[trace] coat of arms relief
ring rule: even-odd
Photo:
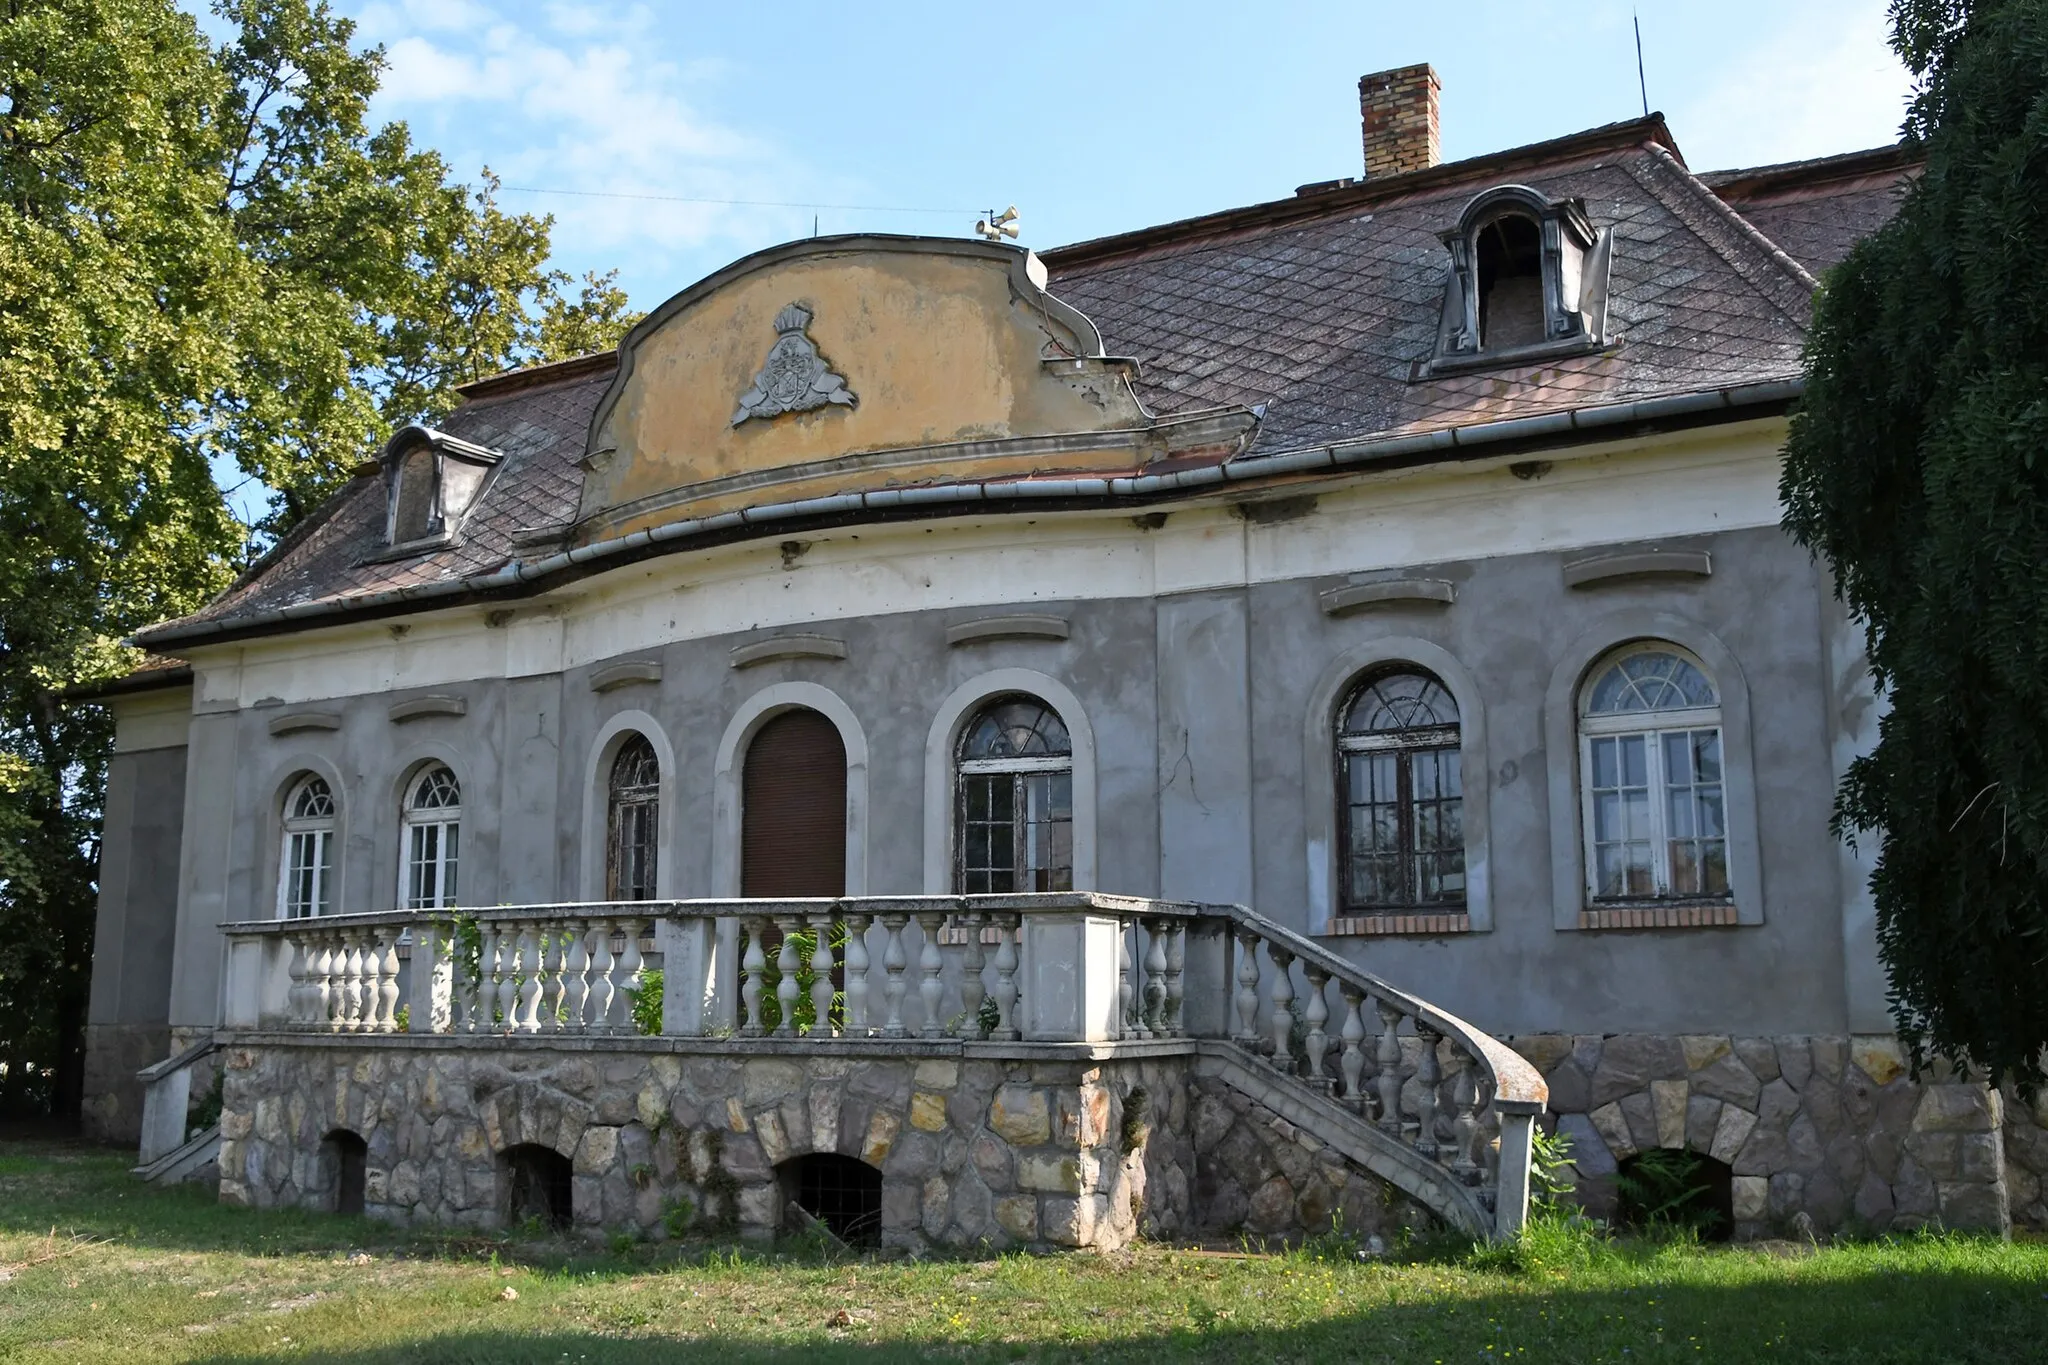
[[[807,411],[830,405],[855,407],[858,401],[844,377],[833,371],[806,332],[813,315],[802,303],[790,303],[779,312],[773,322],[778,335],[751,387],[742,395],[731,423],[735,428],[750,418],[770,418],[787,413]]]

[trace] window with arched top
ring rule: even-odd
[[[403,804],[400,903],[406,909],[443,909],[456,907],[458,863],[462,812],[460,786],[454,773],[446,765],[434,764],[423,769],[409,784]]]
[[[279,902],[281,918],[297,918],[333,913],[333,858],[338,812],[329,783],[318,775],[307,775],[289,790],[284,803]]]
[[[1699,661],[1668,644],[1648,642],[1610,656],[1591,671],[1579,698],[1581,783],[1588,891],[1595,901],[1634,901],[1671,898],[1726,899],[1730,893],[1721,704],[1716,687]]]
[[[1475,240],[1478,293],[1479,346],[1483,349],[1534,345],[1547,339],[1540,229],[1534,219],[1518,213],[1506,213],[1481,226]]]
[[[634,734],[620,746],[609,773],[606,897],[614,901],[653,900],[656,894],[660,770],[657,755],[646,737]]]
[[[1440,680],[1420,670],[1405,668],[1370,675],[1353,690],[1340,709],[1337,728],[1343,909],[1356,914],[1381,914],[1413,908],[1462,907],[1466,891],[1460,722],[1457,704]]]
[[[1034,698],[1010,695],[985,705],[963,729],[957,760],[958,884],[962,893],[1004,893],[1072,890],[1073,884],[1073,761],[1070,734],[1057,712]]]

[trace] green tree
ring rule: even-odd
[[[2041,1082],[2048,1024],[2048,634],[2048,170],[2048,0],[1895,0],[1894,46],[1919,81],[1905,131],[1927,162],[1894,219],[1859,245],[1825,281],[1808,350],[1806,398],[1793,421],[1783,481],[1788,529],[1832,566],[1840,595],[1865,628],[1870,659],[1887,705],[1875,750],[1852,766],[1837,797],[1837,827],[1879,842],[1873,887],[1895,1021],[1919,1056],[1972,1062],[2031,1087]]]
[[[568,276],[547,266],[549,220],[499,211],[491,179],[471,190],[397,125],[369,128],[365,112],[383,66],[382,52],[352,47],[353,25],[311,0],[223,0],[217,12],[229,37],[215,45],[172,0],[0,0],[0,553],[0,1108],[77,1104],[95,896],[96,835],[111,728],[102,708],[62,704],[65,689],[120,674],[140,657],[118,642],[138,626],[192,609],[222,588],[252,551],[305,515],[397,425],[446,412],[459,383],[523,362],[610,344],[632,319],[608,276],[567,295]],[[270,513],[256,529],[239,525],[217,486],[214,470],[236,468],[273,493]]]

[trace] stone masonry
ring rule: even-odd
[[[2006,1231],[2016,1215],[2036,1220],[2048,1148],[2043,1128],[2030,1120],[2022,1137],[1999,1092],[1941,1075],[1915,1080],[1896,1040],[1887,1036],[1551,1035],[1517,1037],[1510,1043],[1546,1076],[1556,1128],[1570,1137],[1583,1203],[1599,1211],[1612,1203],[1612,1179],[1622,1161],[1653,1147],[1691,1150],[1726,1164],[1732,1171],[1734,1235],[1748,1239],[1783,1231],[1803,1212],[1821,1232],[1906,1230],[1927,1225]],[[2013,1164],[2008,1147],[2021,1149],[2024,1164]]]
[[[631,1230],[659,1239],[677,1222],[764,1238],[780,1228],[787,1196],[775,1168],[803,1153],[838,1151],[882,1171],[882,1242],[890,1247],[1117,1248],[1139,1234],[1178,1235],[1192,1226],[1189,1064],[1184,1055],[1097,1062],[1089,1059],[918,1057],[882,1046],[830,1056],[720,1052],[652,1053],[621,1047],[511,1049],[489,1046],[410,1046],[403,1040],[237,1042],[226,1050],[220,1188],[223,1201],[260,1206],[331,1206],[331,1172],[319,1153],[325,1136],[342,1128],[367,1143],[366,1212],[398,1223],[493,1227],[505,1216],[507,1150],[534,1142],[571,1158],[574,1223],[589,1233]]]

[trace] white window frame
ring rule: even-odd
[[[397,906],[407,910],[444,910],[456,908],[460,891],[460,849],[462,812],[460,779],[448,764],[436,762],[425,765],[408,782],[401,823],[398,856]],[[423,837],[428,830],[433,831],[433,895],[416,899],[412,892],[414,867],[430,864],[414,862],[413,851],[416,833]],[[458,798],[452,806],[421,807],[420,802],[422,788],[436,771],[447,771]],[[457,890],[451,894],[448,889],[450,868],[456,871]],[[453,857],[449,852],[451,830],[457,848]]]
[[[307,774],[294,783],[285,796],[283,812],[276,916],[281,919],[312,917],[332,913],[334,876],[333,861],[339,806],[330,783],[320,774]],[[297,903],[293,895],[300,871],[310,865],[297,857],[299,850],[310,846],[313,855],[310,862],[311,890],[304,913],[293,912]],[[318,783],[327,795],[328,809],[324,815],[302,816],[293,813],[311,787]]]
[[[1720,685],[1704,663],[1685,649],[1658,640],[1604,655],[1588,673],[1577,704],[1581,854],[1587,904],[1599,906],[1670,902],[1721,903],[1734,901],[1735,855],[1728,805],[1730,778]],[[1664,737],[1674,734],[1689,734],[1712,729],[1722,758],[1722,845],[1728,889],[1718,893],[1673,892],[1668,814],[1669,788],[1664,759]],[[1643,737],[1645,744],[1645,779],[1649,795],[1649,834],[1653,891],[1645,895],[1606,897],[1600,895],[1593,782],[1593,747],[1597,739]],[[1614,668],[1628,658],[1647,654],[1666,654],[1681,659],[1699,671],[1715,689],[1715,705],[1592,715],[1584,711],[1593,689]]]

